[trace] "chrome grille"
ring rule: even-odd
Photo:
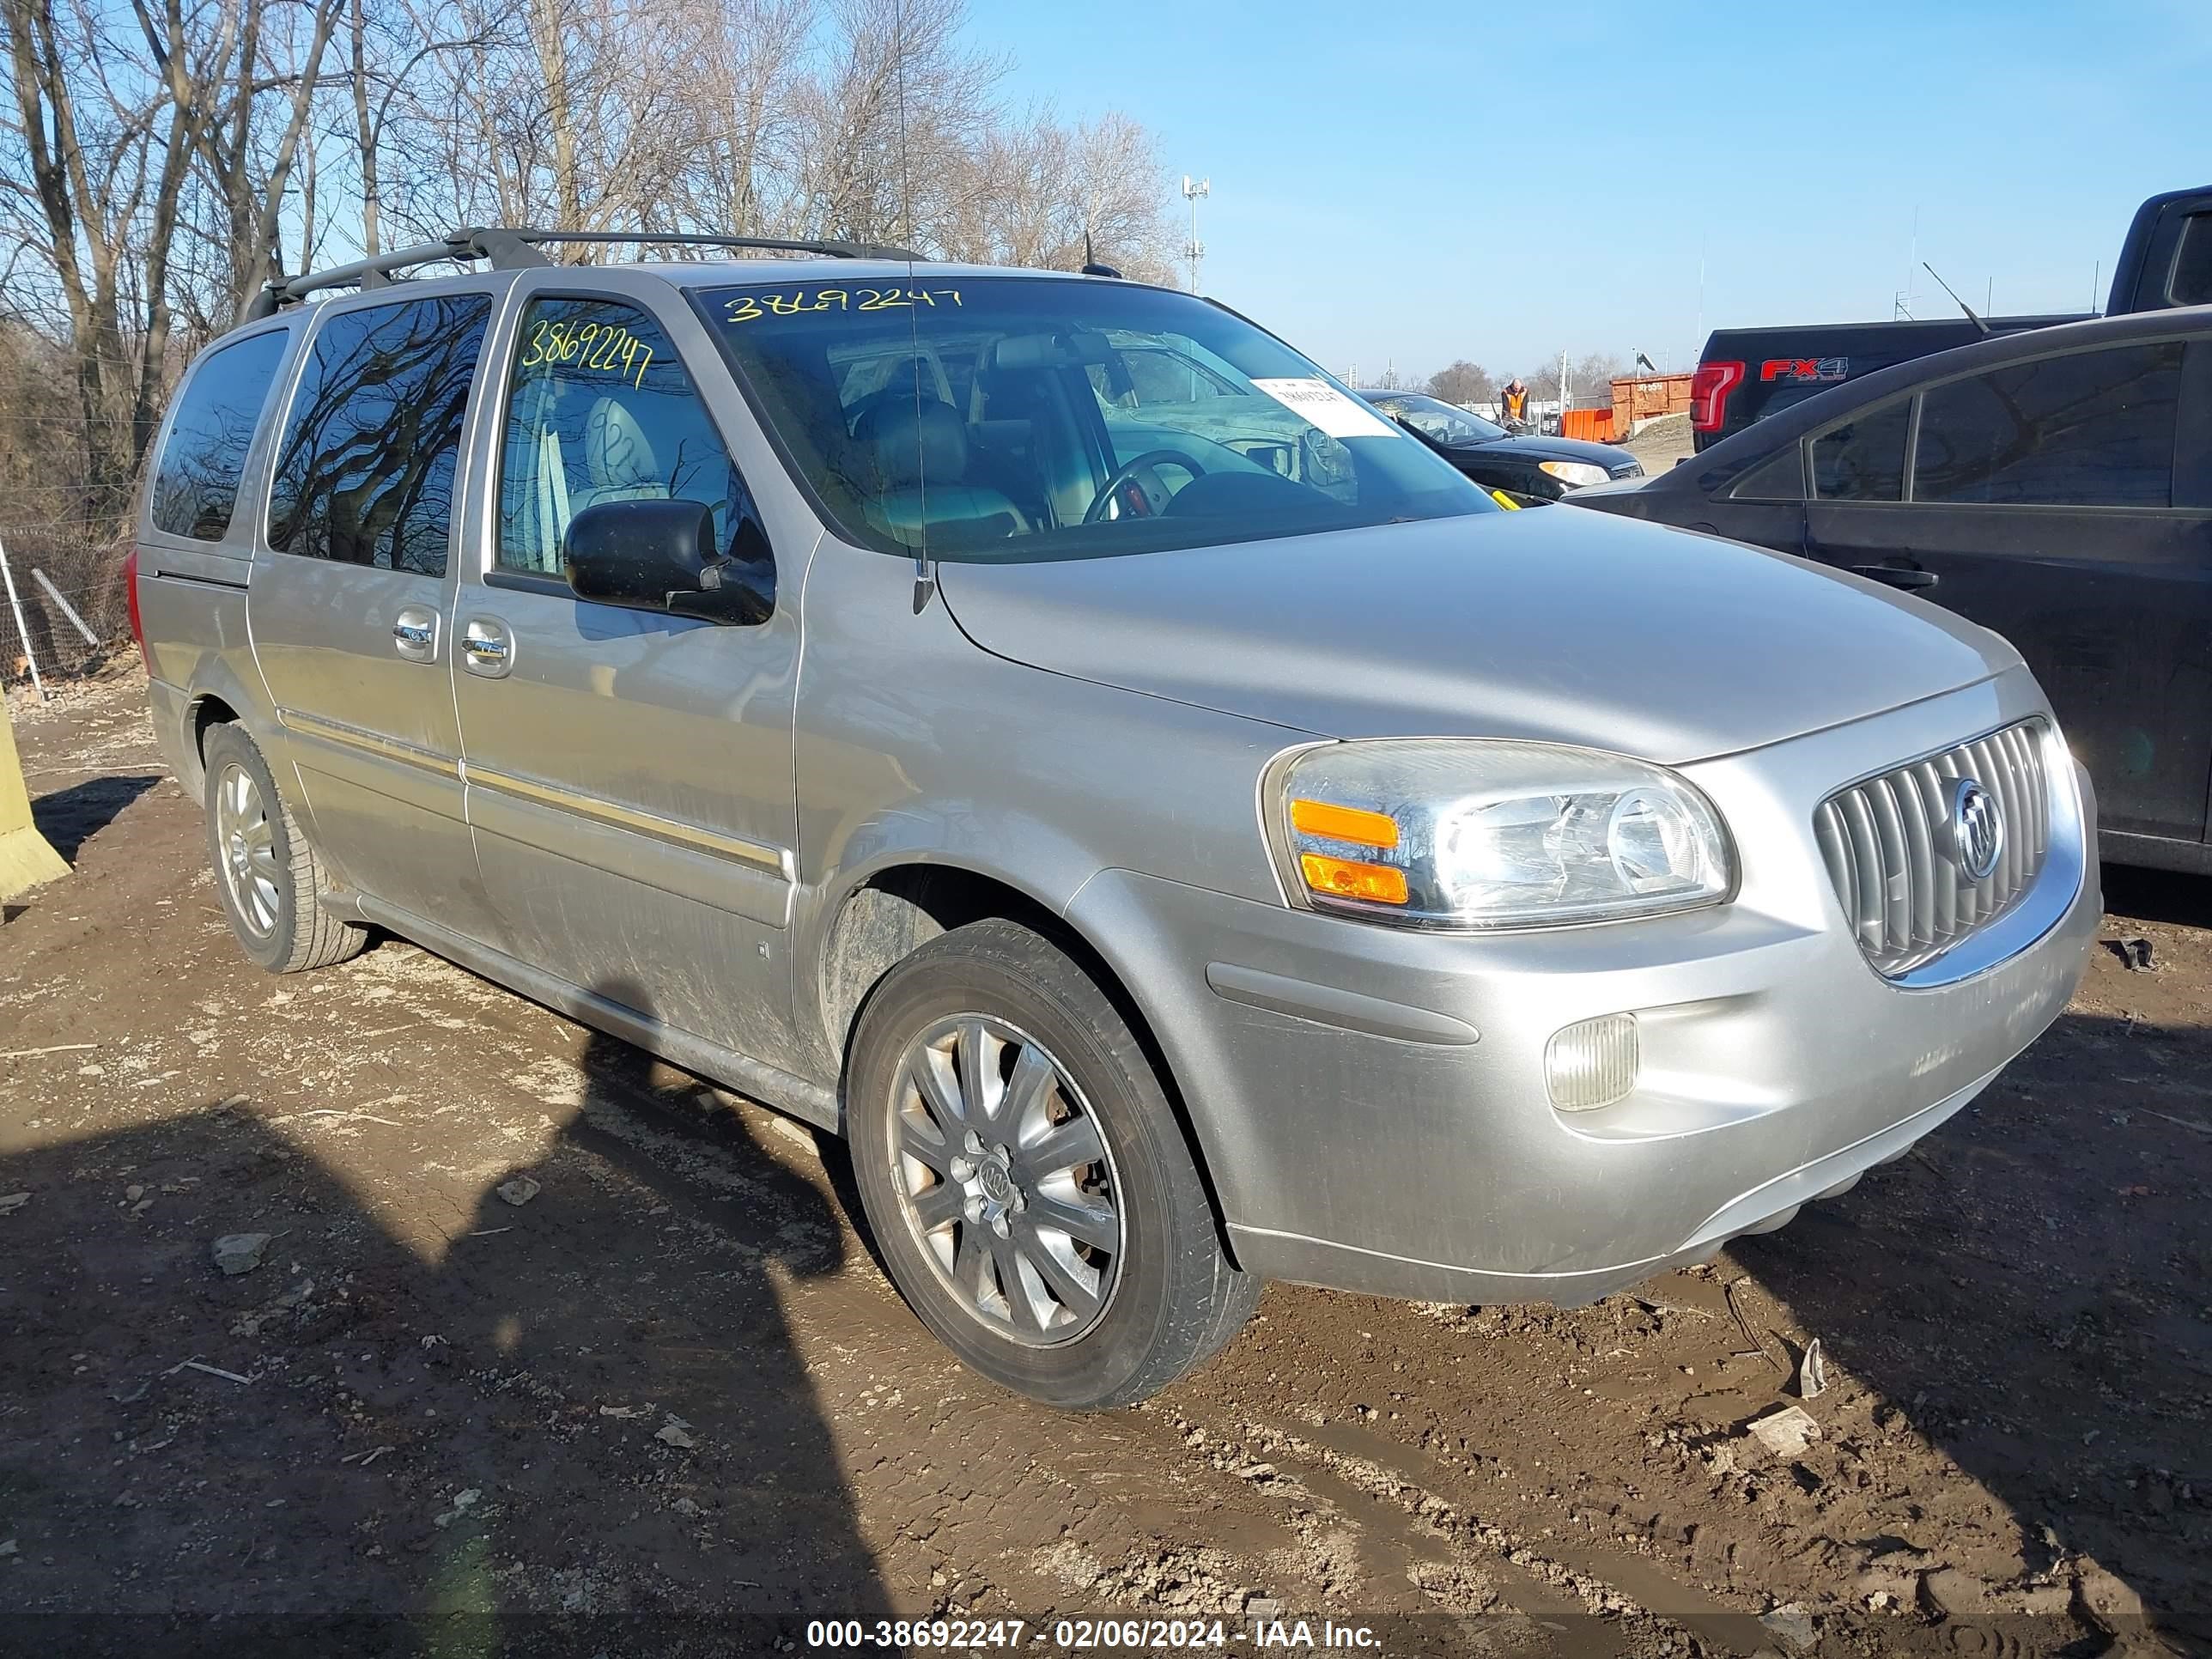
[[[1898,977],[1933,959],[2009,908],[2035,881],[2048,854],[2051,830],[2050,789],[2044,766],[2046,725],[2033,720],[1849,787],[1824,801],[1814,814],[1817,842],[1844,910],[1869,961],[1885,976]],[[1964,777],[1976,780],[2002,807],[2005,832],[1997,863],[1985,879],[1972,880],[1954,851],[1949,819],[1954,786]]]

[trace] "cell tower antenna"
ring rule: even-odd
[[[1190,204],[1190,238],[1185,252],[1189,268],[1189,286],[1191,293],[1197,294],[1200,284],[1199,271],[1206,251],[1199,235],[1198,201],[1210,195],[1210,178],[1194,179],[1189,175],[1184,175],[1181,191]]]

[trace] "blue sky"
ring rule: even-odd
[[[1689,362],[1706,325],[1884,317],[1910,278],[1922,317],[1955,313],[1911,258],[1917,208],[1919,252],[1978,309],[1990,287],[1998,313],[2087,309],[2099,260],[2106,280],[2132,208],[2154,191],[2212,182],[2212,0],[2112,0],[2112,3],[1212,3],[1156,0],[971,0],[977,43],[1013,56],[1012,98],[1052,100],[1066,116],[1117,107],[1154,131],[1169,168],[1211,177],[1212,196],[1200,204],[1204,289],[1249,313],[1334,369],[1427,373],[1461,356],[1496,369],[1524,370],[1564,347]]]

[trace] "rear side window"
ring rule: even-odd
[[[293,400],[270,496],[268,539],[278,551],[437,577],[446,572],[464,415],[490,309],[486,295],[459,294],[341,313],[320,328]]]
[[[1897,501],[1902,499],[1905,450],[1911,405],[1909,398],[1865,411],[1815,436],[1811,441],[1811,468],[1814,496],[1826,501]]]
[[[2183,343],[2166,342],[2039,359],[1933,388],[1924,394],[1916,458],[1914,500],[1929,502],[2157,507],[2170,506]]]
[[[1792,501],[1803,500],[1804,489],[1802,445],[1793,441],[1780,452],[1744,474],[1729,492],[1729,499],[1741,501]]]
[[[2185,222],[2168,279],[2166,296],[2171,304],[2179,307],[2212,303],[2212,212],[2195,214]]]
[[[212,543],[224,538],[231,520],[249,448],[289,339],[289,331],[278,328],[221,348],[203,357],[183,389],[157,464],[152,494],[152,520],[155,529]]]
[[[629,500],[685,500],[713,508],[719,546],[737,556],[736,532],[751,517],[735,468],[683,363],[664,331],[641,309],[617,301],[560,297],[532,301],[519,331],[501,451],[499,568],[558,576],[562,540],[575,514],[600,502]]]

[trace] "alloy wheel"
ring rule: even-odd
[[[236,914],[256,939],[268,937],[276,927],[279,911],[278,872],[270,816],[255,779],[243,767],[230,763],[220,775],[216,794],[216,838],[220,854],[219,869]]]
[[[1080,1338],[1103,1317],[1115,1291],[1125,1249],[1125,1231],[1110,1152],[1081,1092],[1060,1062],[1034,1037],[993,1015],[962,1013],[938,1019],[916,1037],[901,1059],[890,1102],[892,1175],[905,1221],[943,1283],[964,1310],[995,1333],[1030,1346],[1055,1346]]]

